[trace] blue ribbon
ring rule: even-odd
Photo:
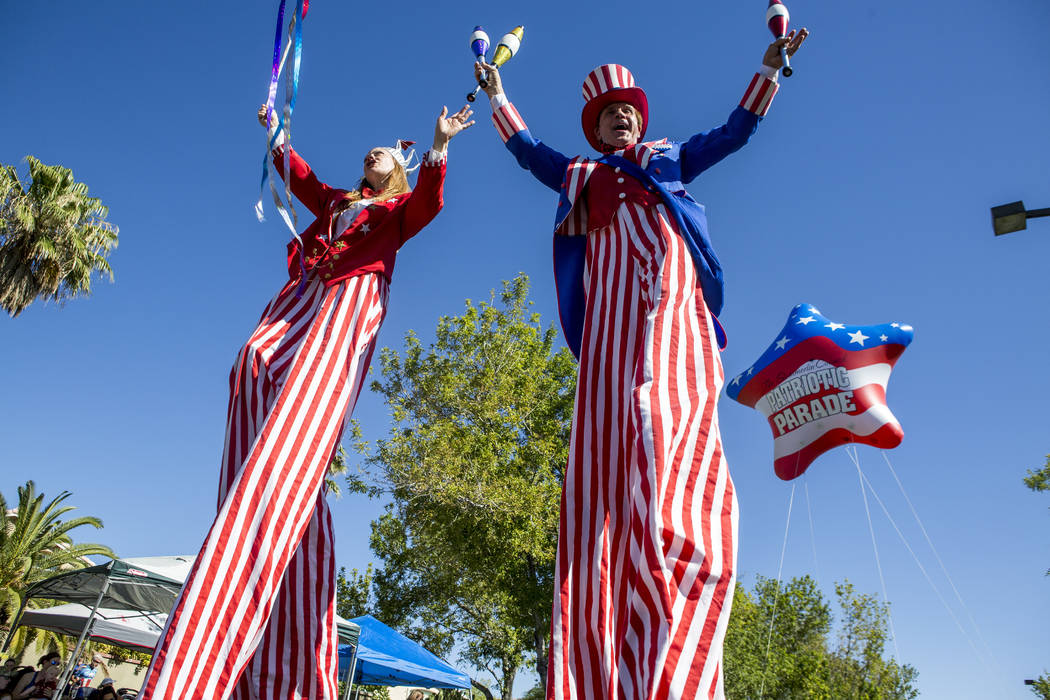
[[[299,257],[301,280],[297,294],[301,296],[306,280],[305,251],[303,242],[297,230],[298,220],[293,202],[290,183],[291,179],[289,154],[291,149],[291,117],[296,104],[301,64],[302,46],[302,26],[309,0],[297,0],[290,28],[289,44],[294,47],[292,69],[288,72],[285,104],[273,135],[268,137],[266,151],[263,156],[263,164],[259,199],[256,205],[256,214],[260,221],[264,220],[262,204],[263,193],[268,180],[275,206],[299,246]],[[269,123],[276,97],[277,84],[284,61],[279,59],[284,16],[285,0],[280,0],[275,40],[274,59],[268,96],[266,118]],[[284,134],[286,153],[284,173],[285,197],[288,203],[286,210],[276,186],[276,172],[271,176],[269,172],[272,167],[270,153],[276,145],[278,133]]]

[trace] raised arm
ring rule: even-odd
[[[559,191],[570,159],[533,137],[516,109],[509,101],[504,93],[498,68],[488,63],[475,63],[475,76],[479,78],[483,69],[487,74],[487,85],[484,89],[490,100],[493,110],[493,121],[500,136],[506,146],[514,156],[521,167],[528,170],[541,182],[555,191]]]
[[[466,104],[461,110],[449,117],[447,107],[443,107],[436,124],[433,146],[423,157],[416,186],[405,203],[405,211],[401,226],[401,240],[402,244],[421,230],[434,218],[443,206],[443,186],[446,169],[447,153],[449,143],[454,136],[473,125],[472,112]]]
[[[291,188],[294,195],[316,216],[322,216],[325,206],[332,188],[318,179],[308,164],[292,149],[285,146],[282,136],[278,135],[278,143],[271,153],[275,168],[284,177],[284,163],[286,154],[290,154],[289,158],[291,166]],[[266,108],[262,105],[257,114],[260,124],[265,126]],[[271,113],[271,120],[270,129],[276,128],[276,118]]]
[[[779,47],[786,46],[788,55],[794,55],[810,32],[804,28],[797,33],[793,30],[788,36],[775,40],[766,50],[761,68],[755,75],[738,107],[733,111],[725,124],[715,129],[695,135],[684,144],[681,151],[682,182],[689,183],[705,170],[745,145],[757,128],[758,123],[766,114],[775,95],[779,89],[777,77],[782,64]]]

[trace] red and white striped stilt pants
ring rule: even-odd
[[[588,233],[585,281],[587,312],[581,352],[573,429],[562,502],[547,697],[555,700],[723,698],[721,658],[734,587],[736,547],[736,499],[720,441],[716,405],[724,377],[711,321],[690,255],[663,204],[653,207],[623,206],[612,226]]]
[[[387,283],[381,275],[367,274],[328,288],[311,278],[299,299],[295,283],[289,283],[271,301],[233,368],[218,513],[164,631],[140,697],[144,700],[223,700],[227,698],[279,700],[336,699],[337,650],[334,619],[335,567],[331,518],[323,492],[326,471],[360,390],[374,349],[374,340],[385,313]]]

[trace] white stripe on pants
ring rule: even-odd
[[[259,324],[239,356],[231,376],[231,392],[218,514],[197,558],[155,653],[140,699],[147,700],[223,699],[233,696],[290,699],[335,698],[334,564],[331,521],[323,493],[324,478],[351,409],[357,400],[385,311],[388,284],[380,274],[367,274],[328,288],[312,278],[298,299],[294,282],[286,285],[268,305]]]
[[[612,226],[588,233],[585,284],[587,300],[572,436],[561,511],[547,696],[553,700],[723,698],[721,663],[723,641],[732,600],[736,549],[736,499],[719,438],[716,403],[723,379],[711,321],[689,252],[662,204],[655,207],[623,206]]]

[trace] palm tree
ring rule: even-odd
[[[91,277],[95,272],[114,277],[106,257],[117,244],[117,228],[105,220],[109,210],[96,199],[87,196],[87,185],[75,181],[71,170],[59,165],[45,165],[32,156],[27,156],[30,180],[27,187],[19,178],[14,166],[0,165],[0,308],[17,317],[37,297],[61,302],[80,294],[90,294]]]
[[[69,535],[70,531],[85,525],[102,528],[102,521],[95,517],[87,516],[61,520],[75,507],[62,504],[71,494],[65,490],[45,505],[45,494],[36,494],[34,481],[28,481],[18,488],[18,506],[9,510],[5,498],[0,493],[0,513],[3,517],[0,529],[0,622],[10,625],[23,601],[23,595],[29,586],[62,571],[83,568],[94,564],[87,556],[98,555],[115,558],[114,554],[108,547],[97,544],[74,543]],[[20,650],[27,640],[27,628],[19,628],[11,648]],[[60,640],[56,639],[43,646],[62,647]]]

